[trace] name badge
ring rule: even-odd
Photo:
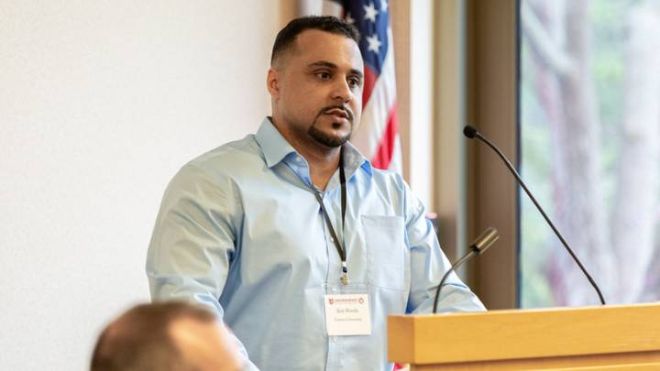
[[[371,335],[371,324],[368,294],[340,294],[338,295],[325,295],[325,307],[326,327],[329,336],[366,335]]]

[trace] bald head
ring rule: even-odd
[[[91,371],[131,371],[135,370],[190,371],[215,370],[232,371],[240,369],[241,363],[236,347],[229,338],[227,329],[217,321],[214,314],[199,306],[177,302],[140,305],[129,310],[107,326],[99,338],[94,351],[91,367]]]

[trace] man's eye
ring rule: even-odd
[[[355,88],[360,87],[361,83],[360,79],[356,78],[352,78],[350,79],[349,80],[349,84],[350,86]]]
[[[325,80],[329,79],[331,76],[331,74],[327,72],[318,72],[317,75],[320,79]]]

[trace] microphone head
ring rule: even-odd
[[[483,254],[493,243],[499,239],[499,234],[497,230],[493,227],[489,227],[480,235],[474,241],[471,246],[472,250],[479,254]]]
[[[466,125],[464,128],[463,133],[465,136],[471,139],[475,138],[478,134],[478,130],[475,128],[469,125]]]

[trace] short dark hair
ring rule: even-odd
[[[278,33],[272,49],[271,60],[271,65],[286,51],[292,46],[297,36],[304,31],[312,29],[345,36],[359,43],[360,36],[356,27],[338,18],[331,16],[308,16],[297,18],[291,21]]]
[[[106,327],[99,337],[92,356],[91,371],[112,371],[165,370],[188,371],[193,369],[185,360],[182,353],[169,332],[170,325],[173,321],[184,318],[190,318],[206,324],[217,320],[215,314],[199,306],[182,302],[165,302],[161,303],[138,305],[126,312]]]

